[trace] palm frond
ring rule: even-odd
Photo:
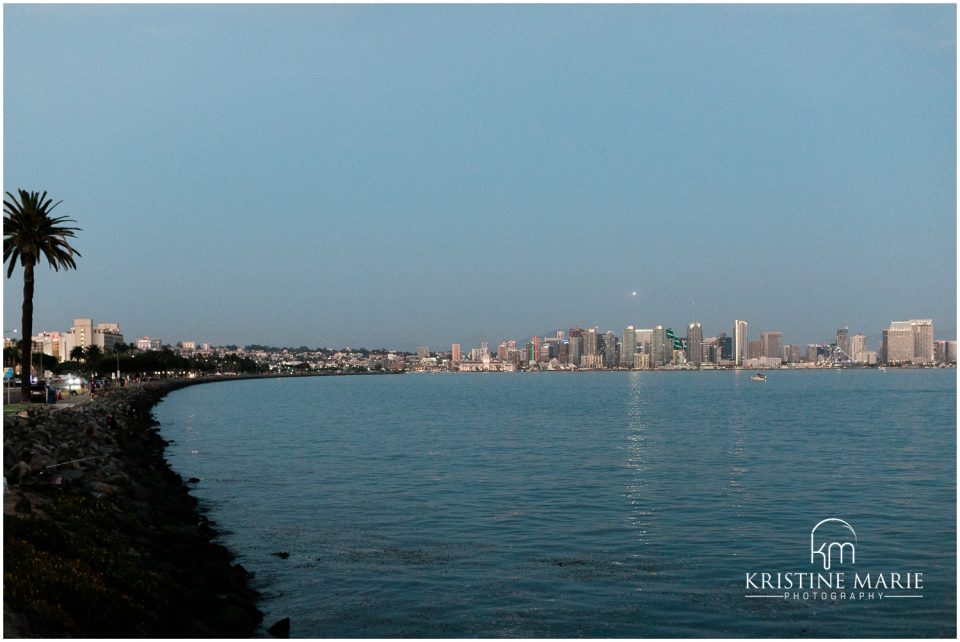
[[[76,268],[75,258],[82,255],[66,239],[75,237],[80,228],[69,225],[73,220],[67,217],[52,217],[49,213],[63,201],[52,202],[45,191],[41,193],[19,190],[17,197],[7,191],[4,203],[4,262],[8,264],[7,277],[11,277],[16,265],[36,265],[42,258],[55,270]]]

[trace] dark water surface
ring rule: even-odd
[[[453,637],[858,636],[956,636],[956,371],[773,371],[766,383],[751,382],[747,372],[436,374],[239,381],[192,387],[172,393],[156,408],[175,471],[202,479],[194,491],[264,595],[265,624],[290,615],[294,637]],[[845,574],[848,594],[855,574],[924,573],[922,590],[873,590],[875,599],[764,597],[746,585],[747,572],[826,572],[811,560],[811,529],[824,518],[843,518],[856,532],[856,561],[832,566]]]

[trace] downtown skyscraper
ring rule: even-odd
[[[699,367],[703,361],[702,355],[703,353],[703,337],[701,324],[698,322],[693,322],[688,325],[687,332],[687,361]]]
[[[742,366],[747,344],[747,322],[742,320],[735,320],[733,331],[734,351],[735,366]]]

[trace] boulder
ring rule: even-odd
[[[267,631],[275,638],[289,638],[290,634],[290,618],[286,617],[273,624]]]

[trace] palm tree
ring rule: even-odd
[[[50,213],[60,202],[54,203],[43,193],[18,190],[19,198],[6,191],[4,203],[4,263],[8,263],[7,278],[11,277],[18,261],[23,267],[22,342],[22,393],[24,400],[29,397],[32,336],[34,281],[34,267],[44,258],[54,270],[65,269],[76,269],[74,255],[81,256],[66,240],[80,229],[64,225],[75,221],[65,217],[51,217]]]
[[[92,344],[87,346],[84,352],[84,355],[86,367],[92,375],[97,372],[101,361],[103,357],[103,350],[97,345]]]
[[[84,360],[85,356],[84,348],[78,345],[73,348],[70,352],[69,356],[72,361],[76,361],[78,362]]]

